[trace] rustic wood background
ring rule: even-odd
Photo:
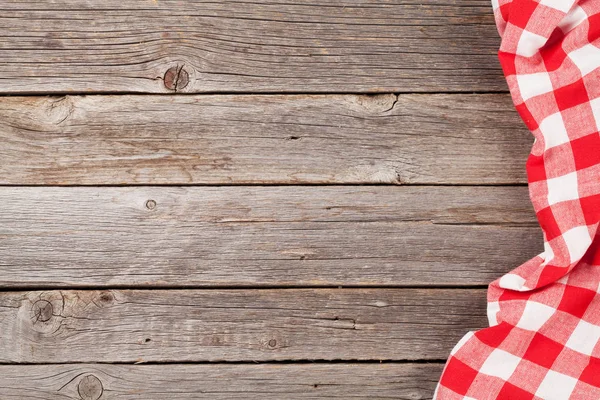
[[[528,199],[524,166],[532,140],[513,108],[496,56],[499,43],[489,0],[264,0],[248,1],[119,0],[0,0],[0,398],[5,399],[377,399],[429,399],[451,348],[467,331],[485,327],[485,285],[542,250],[541,235]]]

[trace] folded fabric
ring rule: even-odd
[[[600,399],[600,234],[598,227],[600,220],[600,42],[600,0],[493,0],[495,19],[502,39],[499,57],[516,108],[535,138],[527,166],[530,196],[544,235],[545,251],[489,285],[488,297],[488,316],[490,328],[468,333],[453,349],[436,390],[435,399],[546,399]]]

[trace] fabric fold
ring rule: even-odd
[[[491,327],[475,332],[470,332],[453,348],[433,399],[463,399],[600,399],[600,230],[600,59],[600,0],[492,0],[494,14],[501,40],[499,57],[516,109],[535,138],[526,166],[531,200],[544,235],[544,252],[490,284],[488,292],[488,317]]]

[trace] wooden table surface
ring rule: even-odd
[[[532,139],[513,108],[496,56],[499,43],[489,0],[256,0],[252,1],[114,0],[0,0],[0,399],[411,399],[430,399],[449,351],[467,331],[485,327],[485,285],[542,251],[542,237],[529,202],[524,167]]]

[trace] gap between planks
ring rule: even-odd
[[[220,95],[229,96],[301,96],[305,95],[312,96],[324,96],[328,95],[337,96],[365,96],[392,95],[396,96],[409,95],[458,95],[462,94],[467,95],[505,95],[510,94],[508,88],[505,90],[496,90],[482,91],[472,90],[463,92],[443,91],[433,91],[423,92],[411,91],[395,92],[387,91],[383,92],[379,91],[375,91],[371,92],[367,91],[360,92],[352,91],[329,91],[325,92],[315,91],[284,91],[262,92],[250,91],[246,92],[240,91],[223,91],[213,92],[191,93],[180,92],[174,93],[149,93],[129,91],[109,92],[105,91],[91,92],[46,92],[24,93],[6,93],[0,92],[0,98],[7,97],[41,97],[58,98],[68,96],[84,96],[88,97],[103,96],[136,96],[145,97],[162,96],[166,97],[175,96],[179,97],[190,96],[216,96]]]

